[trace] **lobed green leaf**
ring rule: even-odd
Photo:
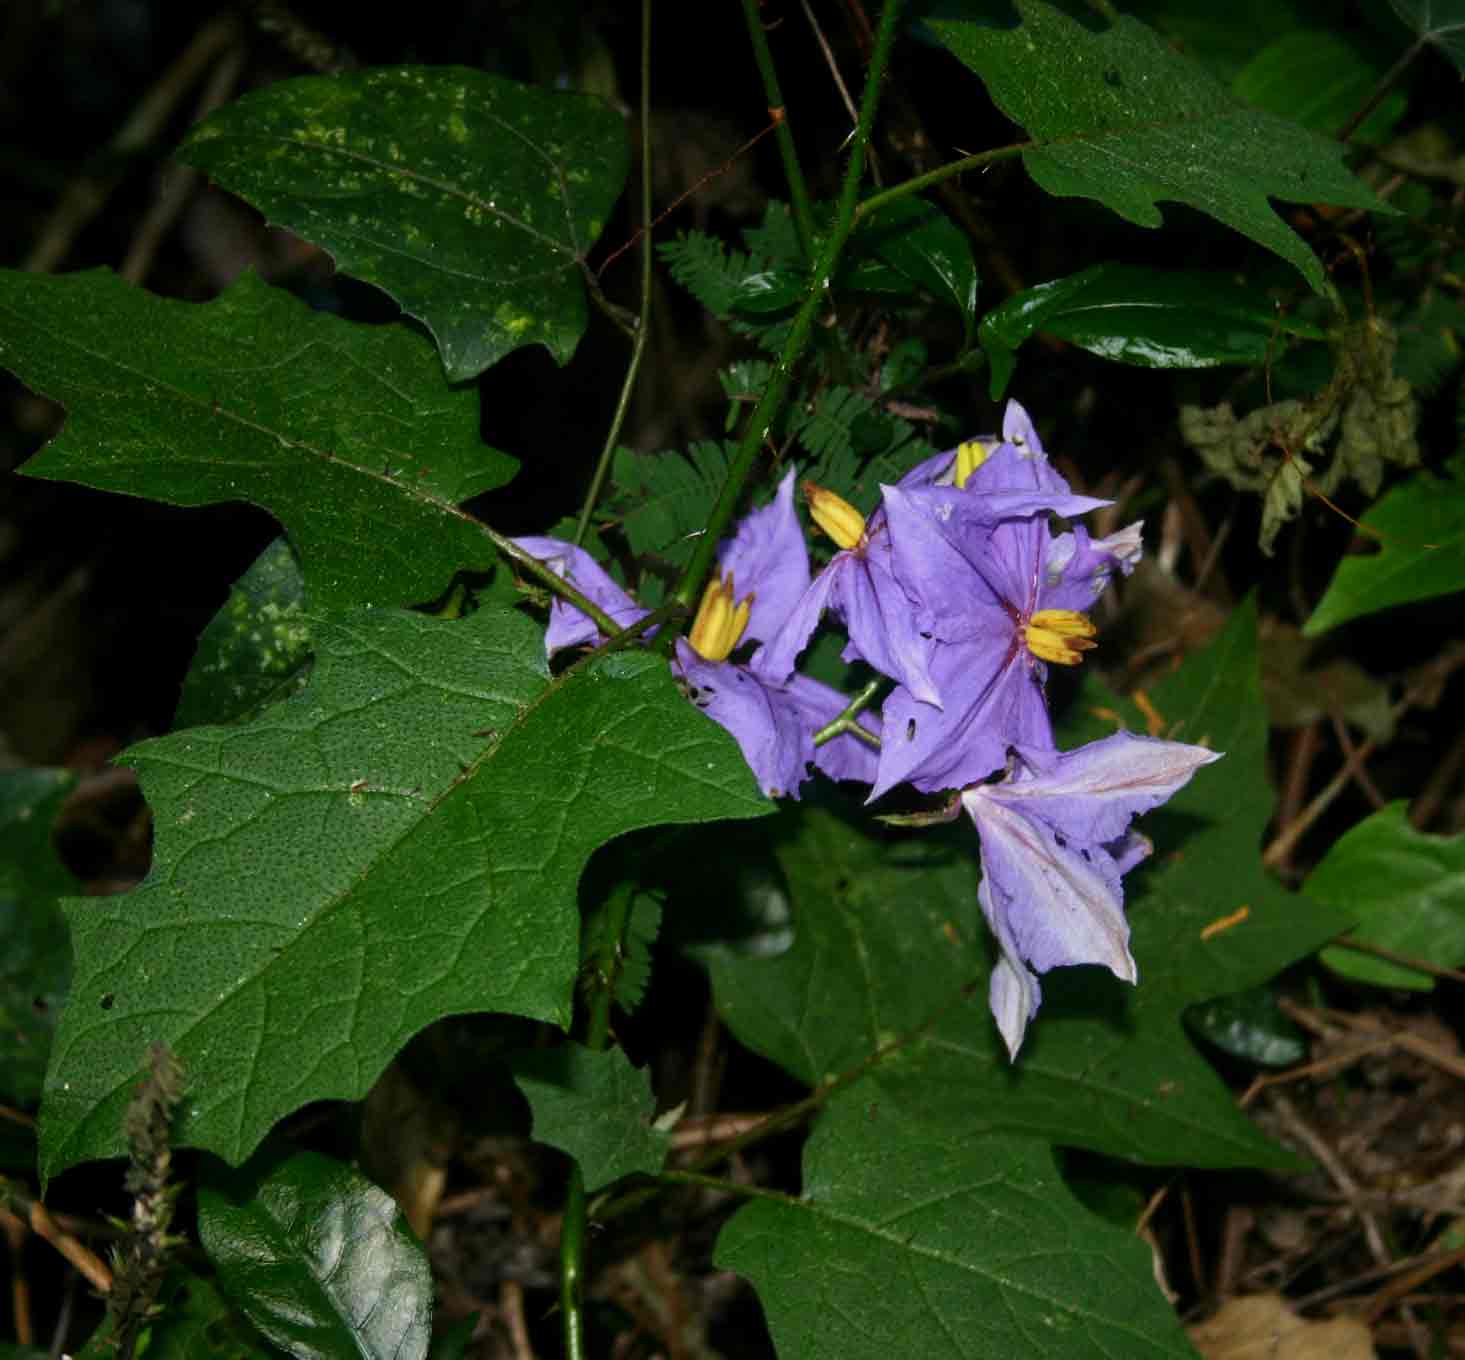
[[[1380,209],[1385,205],[1344,167],[1345,148],[1279,117],[1244,105],[1198,64],[1175,51],[1139,20],[1122,15],[1103,31],[1093,32],[1044,0],[1011,0],[1023,22],[1007,29],[966,21],[928,21],[937,39],[983,80],[998,108],[1027,130],[1034,144],[1022,154],[1031,177],[1051,195],[1093,197],[1127,220],[1147,228],[1161,225],[1160,200],[1182,202],[1207,214],[1288,260],[1320,293],[1328,285],[1320,260],[1276,215],[1268,199]]]
[[[434,335],[449,380],[470,379],[518,347],[542,343],[561,365],[569,360],[586,326],[585,260],[623,186],[629,160],[622,117],[596,96],[541,90],[466,67],[397,67],[283,81],[248,95],[202,120],[178,155],[263,211],[269,219],[328,249],[343,270],[383,289]]]
[[[311,1100],[359,1097],[412,1034],[445,1015],[491,1009],[566,1025],[579,962],[576,886],[590,853],[613,837],[649,825],[756,816],[768,810],[734,741],[681,697],[663,660],[644,653],[618,654],[547,684],[541,631],[519,614],[487,608],[454,623],[388,610],[309,618],[318,654],[308,689],[246,724],[193,730],[138,745],[128,756],[155,811],[155,868],[133,894],[65,903],[77,959],[72,994],[55,1043],[42,1110],[42,1172],[122,1151],[121,1117],[148,1042],[165,1040],[186,1068],[189,1095],[176,1120],[179,1143],[208,1148],[234,1163],[244,1160],[277,1120]]]
[[[488,540],[458,503],[510,480],[515,460],[480,443],[477,392],[447,387],[428,343],[404,324],[365,327],[317,312],[249,274],[211,304],[188,303],[155,297],[103,270],[61,277],[0,272],[0,361],[30,387],[67,408],[62,432],[25,466],[24,473],[187,506],[246,500],[264,507],[283,524],[297,553],[314,607],[418,603],[439,596],[459,569],[490,567],[496,558]]]

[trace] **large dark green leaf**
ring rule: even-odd
[[[239,1170],[206,1175],[198,1193],[200,1239],[228,1296],[268,1339],[297,1360],[423,1360],[431,1333],[433,1287],[427,1257],[407,1226],[398,1207],[386,1193],[346,1165],[311,1151],[262,1156]]]
[[[868,221],[854,237],[850,248],[853,253],[867,252],[939,300],[953,304],[969,334],[977,303],[978,278],[970,239],[936,205],[915,199],[903,199],[895,202]]]
[[[991,363],[991,396],[1002,397],[1015,365],[1015,350],[1036,332],[1049,333],[1106,358],[1140,366],[1162,368],[1200,368],[1226,364],[1259,365],[1267,361],[1287,335],[1323,339],[1320,328],[1282,316],[1267,296],[1218,272],[1162,270],[1105,263],[1018,293],[984,316],[978,334]]]
[[[1465,590],[1465,457],[1458,457],[1449,464],[1450,477],[1440,478],[1422,471],[1390,490],[1361,520],[1377,545],[1376,552],[1344,558],[1339,564],[1330,586],[1304,627],[1304,636],[1315,637],[1351,620],[1388,608]]]
[[[1357,918],[1352,937],[1402,955],[1452,969],[1465,963],[1465,834],[1446,838],[1417,831],[1408,821],[1406,804],[1398,801],[1373,814],[1343,835],[1309,876],[1303,889],[1311,899],[1335,906]],[[1341,948],[1324,950],[1323,961],[1344,976],[1382,986],[1429,990],[1435,985],[1432,976],[1376,957]]]
[[[528,1051],[514,1056],[509,1065],[533,1112],[533,1138],[565,1151],[579,1163],[586,1190],[593,1190],[634,1172],[655,1172],[663,1166],[670,1136],[651,1125],[654,1103],[647,1072],[635,1069],[621,1049],[597,1053],[570,1042],[553,1049]]]
[[[55,1025],[69,985],[72,950],[58,902],[62,894],[75,889],[75,881],[59,860],[50,835],[56,815],[75,778],[64,770],[11,770],[0,775],[0,1101],[27,1106],[39,1097]]]
[[[514,349],[538,342],[564,364],[587,324],[583,263],[622,187],[629,159],[622,117],[597,97],[541,90],[464,67],[401,67],[289,80],[250,94],[206,119],[191,134],[179,156],[262,210],[269,219],[328,249],[342,269],[382,288],[435,335],[449,379],[470,379]]]
[[[710,964],[719,1005],[737,1036],[811,1085],[855,1066],[891,1040],[930,1024],[923,1037],[877,1064],[856,1088],[868,1102],[932,1129],[1034,1136],[1139,1161],[1192,1165],[1292,1165],[1291,1156],[1262,1136],[1236,1108],[1233,1096],[1183,1038],[1181,1015],[1195,1002],[1259,984],[1345,927],[1346,917],[1279,890],[1261,870],[1259,841],[1272,803],[1265,776],[1267,717],[1259,695],[1254,609],[1244,608],[1212,647],[1194,657],[1150,696],[1155,709],[1180,728],[1175,736],[1227,752],[1139,827],[1155,841],[1155,856],[1125,879],[1140,983],[1131,989],[1098,969],[1059,969],[1043,977],[1044,1002],[1016,1064],[1011,1064],[987,1010],[988,945],[976,902],[976,835],[968,826],[894,838],[824,814],[807,813],[778,845],[795,904],[796,941],[789,953],[772,960],[714,956]],[[1083,737],[1111,731],[1117,715],[1144,730],[1140,712],[1094,685],[1086,694]],[[1232,928],[1206,931],[1230,917]]]
[[[1007,29],[960,21],[931,21],[930,28],[955,55],[982,78],[998,107],[1028,131],[1035,145],[1023,155],[1030,174],[1049,194],[1092,197],[1138,226],[1161,225],[1160,200],[1177,201],[1199,209],[1290,261],[1319,292],[1327,285],[1319,259],[1277,216],[1268,199],[1378,209],[1380,200],[1343,165],[1344,148],[1283,119],[1242,104],[1197,63],[1176,52],[1141,22],[1123,15],[1102,32],[1092,32],[1043,0],[1012,0],[1023,22]]]
[[[103,271],[57,277],[0,272],[0,364],[68,410],[64,430],[24,467],[27,474],[185,505],[247,500],[268,509],[285,527],[299,556],[313,606],[415,603],[438,597],[458,569],[490,567],[495,554],[473,520],[456,508],[463,500],[510,480],[515,460],[480,443],[477,393],[447,388],[429,343],[405,324],[366,327],[321,314],[248,274],[217,302],[196,304],[157,298]]]
[[[805,1148],[802,1198],[758,1200],[740,1210],[720,1235],[716,1262],[749,1278],[757,1287],[781,1360],[889,1360],[893,1357],[980,1357],[984,1360],[1184,1360],[1195,1355],[1154,1278],[1150,1249],[1131,1232],[1102,1222],[1071,1194],[1056,1170],[1051,1149],[1029,1140],[991,1136],[962,1125],[908,1120],[880,1099],[853,1091],[838,1098]]]
[[[411,1035],[444,1015],[490,1009],[567,1024],[579,959],[576,885],[590,853],[611,838],[642,826],[758,815],[768,809],[733,739],[684,700],[661,659],[642,653],[613,656],[547,684],[541,631],[517,613],[487,608],[455,623],[384,609],[308,619],[317,650],[309,688],[247,723],[195,729],[142,744],[128,754],[153,808],[157,838],[153,871],[133,894],[66,903],[77,959],[72,994],[55,1044],[42,1110],[42,1164],[48,1176],[77,1161],[121,1152],[121,1118],[148,1042],[163,1039],[180,1057],[189,1086],[175,1129],[179,1140],[240,1162],[279,1118],[313,1099],[360,1096]]]

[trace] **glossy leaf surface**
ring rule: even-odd
[[[236,1171],[206,1175],[199,1191],[199,1235],[226,1293],[265,1337],[297,1360],[424,1360],[431,1332],[433,1287],[427,1258],[391,1196],[345,1164],[307,1150],[284,1155],[264,1156]]]
[[[990,393],[995,400],[1004,394],[1016,362],[1015,351],[1036,332],[1051,334],[1107,359],[1152,368],[1202,368],[1228,364],[1261,365],[1288,334],[1319,340],[1325,335],[1319,328],[1282,317],[1269,297],[1217,272],[1160,270],[1112,264],[1102,265],[1028,289],[1008,299],[983,317],[978,334],[991,363]]]
[[[470,379],[516,348],[542,343],[561,364],[569,359],[587,323],[583,263],[621,189],[629,160],[623,120],[608,104],[592,96],[543,90],[462,66],[383,68],[278,82],[219,110],[195,128],[179,156],[302,237],[329,250],[341,269],[383,289],[435,336],[449,380]]]

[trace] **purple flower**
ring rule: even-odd
[[[883,488],[895,576],[907,593],[921,602],[922,616],[934,642],[927,666],[943,705],[936,713],[907,686],[897,686],[883,706],[883,745],[872,800],[903,780],[926,792],[971,784],[1004,767],[1009,746],[1052,750],[1053,742],[1043,689],[1047,663],[1076,665],[1094,644],[1095,628],[1087,613],[1116,570],[1130,571],[1139,553],[1138,524],[1106,540],[1093,541],[1083,528],[1054,537],[1047,515],[1080,515],[1107,502],[1075,495],[1048,462],[1022,408],[1009,402],[1002,443],[989,450],[982,444],[963,481]]]
[[[834,778],[871,780],[877,760],[871,746],[844,732],[816,749],[813,735],[840,715],[848,702],[836,690],[768,661],[768,643],[807,590],[810,576],[805,540],[793,504],[794,473],[785,476],[772,503],[747,515],[719,550],[717,575],[708,585],[687,638],[678,639],[673,667],[689,699],[737,740],[761,788],[769,797],[797,796],[811,762]],[[552,538],[522,538],[515,541],[567,579],[623,627],[650,612],[639,606],[584,550]],[[567,602],[555,599],[546,636],[547,653],[601,639],[593,622]],[[731,654],[750,644],[761,644],[746,661],[731,661]]]
[[[847,661],[861,660],[904,685],[919,701],[939,708],[941,702],[928,668],[933,642],[918,602],[898,583],[892,567],[892,540],[880,511],[867,522],[854,507],[834,493],[807,482],[803,488],[815,520],[840,548],[786,617],[782,628],[766,650],[769,671],[791,671],[827,609],[843,621],[849,640],[842,657]]]
[[[1010,1055],[1014,1057],[1042,997],[1037,975],[1057,966],[1098,963],[1132,984],[1138,972],[1128,946],[1129,932],[1123,909],[1121,875],[1150,852],[1147,840],[1128,831],[1132,818],[1161,804],[1187,783],[1196,769],[1221,757],[1204,748],[1121,732],[1068,753],[1018,751],[1004,780],[965,788],[960,801],[977,827],[984,866],[978,901],[1002,952],[990,982],[990,1006]]]

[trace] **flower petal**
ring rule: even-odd
[[[870,795],[870,802],[902,781],[928,793],[959,787],[985,778],[1005,765],[1009,745],[1016,743],[1038,750],[1052,747],[1053,739],[1038,668],[1012,642],[1011,628],[1004,617],[994,617],[988,634],[974,633],[965,645],[938,646],[932,657],[932,675],[947,704],[939,711],[919,702],[903,687],[897,687],[884,702],[879,772]]]
[[[526,536],[513,539],[516,544],[571,584],[624,628],[636,622],[650,612],[636,603],[583,548],[551,537]],[[577,608],[557,596],[552,604],[545,640],[547,657],[565,648],[604,639],[593,622]]]
[[[690,701],[735,737],[762,791],[769,797],[798,796],[799,787],[808,779],[808,765],[815,759],[812,732],[798,704],[778,687],[768,683],[749,668],[726,662],[709,662],[697,654],[683,638],[676,643],[676,668],[685,682]]]
[[[1007,957],[1021,960],[1040,974],[1054,967],[1078,964],[1101,964],[1124,981],[1135,982],[1138,970],[1128,947],[1129,929],[1124,915],[1120,875],[1114,860],[1101,846],[1081,846],[1067,841],[1045,823],[991,795],[1000,785],[978,785],[963,792],[961,801],[977,826],[982,849],[983,877],[978,900]]]
[[[1013,959],[1004,954],[999,958],[989,979],[989,1006],[1008,1050],[1010,1059],[1015,1061],[1028,1024],[1039,1008],[1042,991],[1037,978],[1019,959]]]
[[[1197,769],[1220,758],[1222,754],[1197,746],[1120,732],[1060,755],[1040,754],[1010,779],[987,787],[983,793],[988,802],[1002,804],[1030,818],[1039,818],[1064,839],[1086,846],[1099,846],[1125,838],[1131,819],[1162,804],[1187,783]]]
[[[751,592],[755,597],[743,637],[766,643],[780,628],[810,585],[810,570],[805,535],[794,506],[795,471],[791,468],[780,484],[773,502],[742,517],[732,538],[720,545],[718,559],[722,574],[732,573],[738,601]]]

